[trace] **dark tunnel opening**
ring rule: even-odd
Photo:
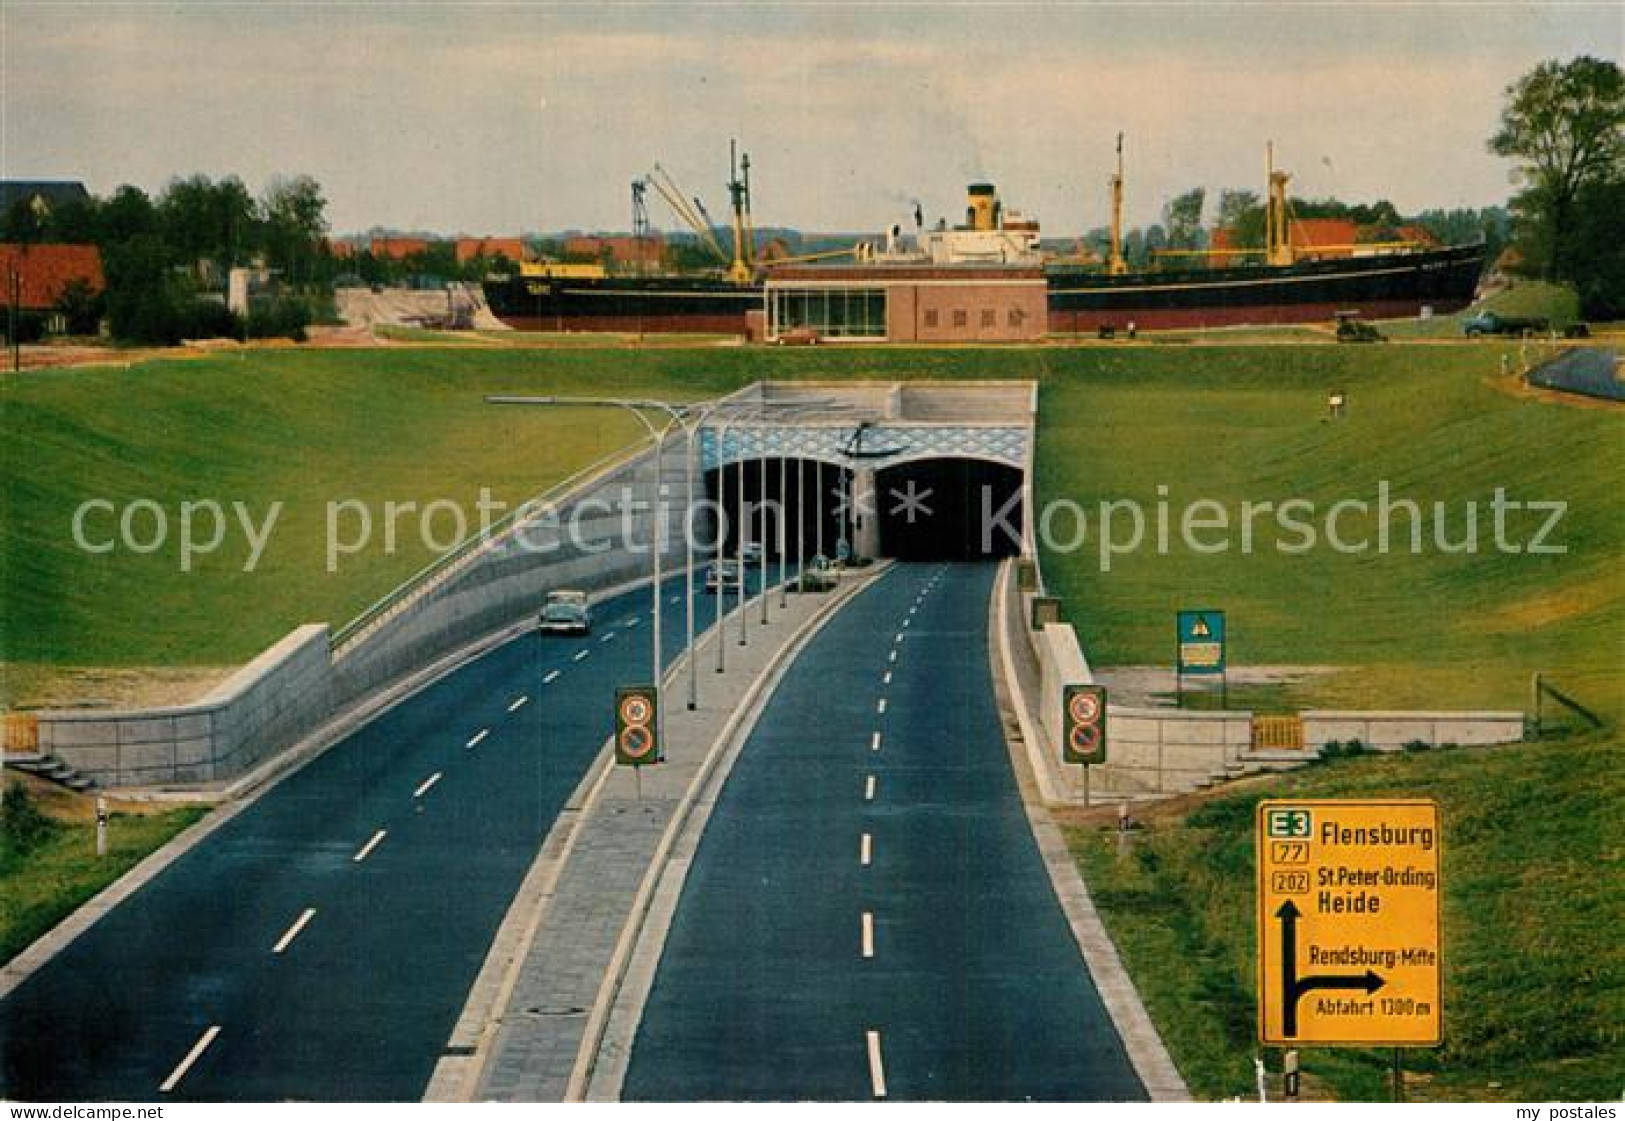
[[[721,524],[723,555],[732,557],[737,552],[741,527],[738,513],[742,486],[749,524],[744,530],[745,542],[763,541],[766,556],[779,557],[779,510],[783,510],[783,544],[785,557],[791,561],[820,554],[834,559],[842,533],[842,489],[850,486],[850,472],[833,464],[798,458],[767,458],[733,462],[705,473],[706,497],[727,513]],[[849,541],[854,527],[846,525],[846,535]],[[758,504],[767,502],[765,515]]]
[[[882,555],[903,560],[981,560],[1020,555],[1023,529],[1022,472],[1016,468],[987,460],[956,458],[936,458],[913,461],[882,469],[876,479],[875,511],[880,520],[879,536]]]

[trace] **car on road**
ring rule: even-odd
[[[704,583],[704,590],[709,593],[718,593],[725,589],[738,589],[741,579],[741,568],[737,562],[732,560],[722,560],[712,564],[707,571]]]
[[[761,542],[745,542],[741,549],[741,558],[746,566],[755,567],[762,565],[765,559],[765,550]]]
[[[591,612],[587,594],[583,591],[571,589],[560,589],[549,593],[538,619],[538,629],[544,633],[573,634],[589,634],[591,627]]]
[[[1544,317],[1517,317],[1502,315],[1492,311],[1484,311],[1463,321],[1463,330],[1466,337],[1473,338],[1489,335],[1516,336],[1543,334],[1551,328],[1550,320]]]

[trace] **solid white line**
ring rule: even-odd
[[[866,776],[864,791],[864,801],[871,801],[875,798],[876,777],[871,774]]]
[[[871,835],[867,832],[862,834],[860,845],[860,863],[863,867],[871,865],[872,849]]]
[[[474,748],[486,738],[489,734],[489,728],[482,730],[475,735],[465,744],[465,748],[470,749]]]
[[[882,738],[882,734],[877,731],[872,734],[871,745],[871,751],[876,752],[880,750]]]
[[[217,1025],[213,1025],[206,1029],[185,1057],[159,1087],[159,1093],[167,1093],[173,1090],[195,1062],[212,1043],[222,1029]]]
[[[873,917],[870,912],[863,912],[861,924],[862,957],[869,959],[874,957],[874,944]]]
[[[881,1051],[880,1033],[876,1030],[868,1030],[866,1033],[868,1058],[873,1094],[875,1098],[885,1098],[887,1094]]]
[[[573,660],[578,662],[583,660],[590,655],[590,650],[584,649],[579,651],[574,655]]]
[[[508,712],[513,713],[529,701],[528,695],[521,695],[508,705]]]
[[[555,669],[544,676],[542,680],[544,684],[550,684],[561,676],[562,671]]]
[[[887,704],[886,698],[881,698],[877,703],[877,714],[883,714],[886,712]]]
[[[379,829],[352,858],[354,863],[359,863],[365,860],[387,835],[387,830]]]
[[[413,798],[420,798],[432,788],[442,778],[442,772],[435,772],[414,791]]]
[[[283,935],[272,949],[272,953],[276,955],[282,954],[304,928],[314,917],[316,913],[316,908],[307,908]]]

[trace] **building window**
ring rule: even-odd
[[[937,328],[939,324],[939,312],[935,309],[929,309],[924,312],[923,322],[925,327],[930,328]]]
[[[884,339],[886,325],[885,292],[881,289],[811,288],[775,287],[769,289],[769,334],[775,337],[792,331],[805,330],[824,338],[864,337]]]
[[[1023,320],[1023,313],[1021,309],[1017,308],[1010,308],[1007,313],[1007,325],[1012,328],[1019,327]]]
[[[968,325],[968,314],[966,310],[962,309],[955,309],[953,313],[953,325],[957,328],[962,328]]]
[[[981,327],[986,328],[992,328],[996,326],[996,309],[989,308],[981,310]]]

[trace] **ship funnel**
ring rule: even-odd
[[[967,210],[966,227],[971,230],[988,231],[996,229],[998,208],[997,193],[994,185],[987,183],[973,183],[967,187]]]

